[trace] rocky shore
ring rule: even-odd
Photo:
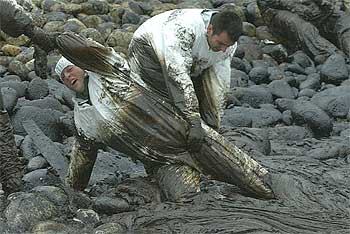
[[[289,51],[272,36],[261,17],[255,0],[140,0],[136,1],[106,0],[97,1],[75,0],[17,0],[26,10],[31,13],[36,25],[50,32],[73,31],[111,47],[124,56],[133,33],[142,22],[159,13],[176,8],[215,8],[228,3],[234,3],[230,7],[240,15],[244,22],[244,35],[240,37],[238,50],[231,63],[231,87],[229,101],[220,131],[232,142],[245,150],[272,173],[272,187],[278,196],[276,200],[260,200],[242,195],[237,187],[203,178],[202,191],[187,202],[179,204],[164,201],[154,181],[149,179],[141,163],[132,161],[126,156],[107,147],[100,150],[89,186],[83,193],[77,193],[64,187],[57,171],[50,164],[52,156],[64,158],[60,163],[63,171],[69,160],[71,144],[74,140],[73,105],[72,98],[76,95],[64,86],[54,72],[54,67],[60,55],[55,51],[48,55],[48,78],[44,79],[35,74],[33,59],[34,49],[29,38],[23,36],[12,38],[0,31],[0,85],[6,109],[10,115],[14,130],[17,149],[25,167],[24,186],[21,191],[5,196],[0,186],[0,233],[324,233],[350,233],[350,174],[349,170],[350,148],[350,60],[340,55],[333,55],[320,65],[301,51]]]

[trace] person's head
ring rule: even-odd
[[[76,66],[64,57],[62,56],[58,62],[57,63],[55,68],[55,72],[60,76],[60,78],[65,85],[70,89],[74,91],[79,93],[84,92],[85,85],[84,84],[84,80],[86,77],[86,72],[82,69],[80,67]]]
[[[211,18],[210,22],[207,29],[208,43],[211,49],[216,52],[221,51],[225,52],[227,48],[233,45],[238,39],[242,34],[242,21],[238,15],[231,11],[227,10],[224,10],[214,14]]]

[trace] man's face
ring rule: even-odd
[[[78,67],[73,65],[69,65],[62,71],[61,78],[64,84],[70,89],[76,92],[80,93],[84,91],[84,87],[85,71]]]
[[[234,43],[235,42],[231,40],[226,31],[222,31],[221,33],[217,34],[213,34],[213,26],[211,25],[209,25],[207,29],[208,43],[211,49],[212,50],[216,52],[220,51],[225,52],[227,48],[233,45]]]

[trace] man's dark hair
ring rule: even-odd
[[[213,27],[213,34],[217,35],[224,31],[228,33],[228,35],[232,41],[237,41],[240,36],[241,36],[243,31],[242,26],[242,21],[240,17],[235,13],[232,11],[228,10],[224,10],[214,14],[211,18],[210,23]]]

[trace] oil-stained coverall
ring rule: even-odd
[[[220,128],[220,117],[222,116],[225,97],[230,87],[230,61],[237,47],[237,43],[227,48],[225,52],[222,51],[216,52],[210,49],[207,40],[207,30],[212,14],[216,12],[212,10],[194,9],[179,9],[168,11],[153,17],[141,25],[135,32],[129,46],[129,62],[131,71],[139,75],[140,79],[154,92],[169,100],[180,110],[184,117],[189,119],[193,116],[201,117],[207,124],[215,129]],[[202,92],[201,99],[196,96]]]
[[[142,161],[146,167],[151,166],[154,170],[154,174],[167,198],[171,200],[179,200],[188,192],[195,192],[199,190],[199,174],[203,173],[211,176],[215,179],[237,185],[251,195],[264,198],[272,198],[274,195],[263,179],[269,172],[241,150],[227,141],[216,131],[202,121],[201,125],[205,132],[205,138],[202,146],[198,152],[188,152],[186,145],[186,138],[190,125],[186,119],[173,104],[160,93],[154,92],[153,88],[146,85],[139,77],[128,70],[127,62],[123,59],[110,48],[106,48],[92,41],[85,40],[74,34],[65,33],[57,38],[57,44],[61,53],[74,64],[85,70],[88,70],[89,78],[88,82],[89,102],[76,103],[74,111],[75,123],[79,133],[79,137],[73,150],[67,182],[77,189],[83,189],[87,185],[97,153],[97,143],[103,143]]]

